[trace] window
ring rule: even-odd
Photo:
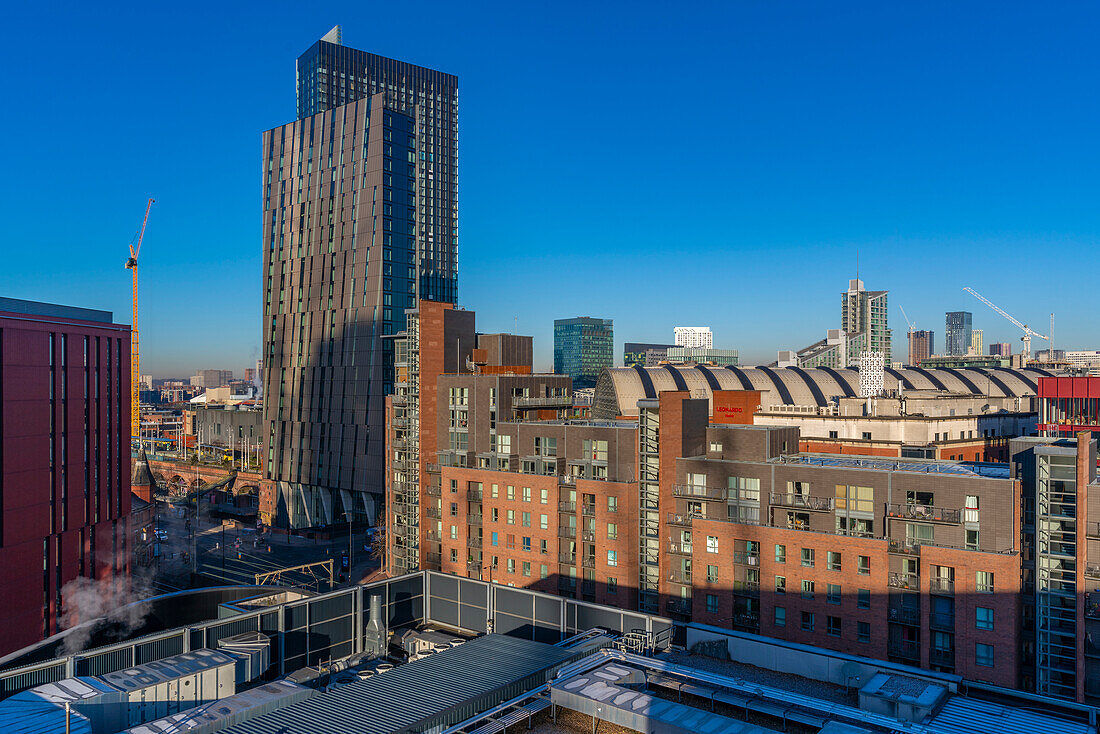
[[[506,499],[511,500],[515,500],[515,490],[514,486],[506,486]]]
[[[613,523],[607,523],[607,537],[609,540],[613,540],[617,539],[617,524]]]
[[[499,522],[499,512],[498,508],[493,507],[495,508],[491,508],[491,522]]]
[[[984,630],[994,630],[994,612],[992,608],[976,607],[976,628]]]
[[[525,560],[522,564],[522,575],[526,577],[531,577],[531,563]]]
[[[712,441],[709,444],[709,448],[710,452],[722,452],[722,444],[718,442]]]
[[[965,529],[965,546],[967,550],[979,550],[979,530],[975,529]]]
[[[522,547],[524,551],[530,552],[532,547],[531,544],[531,540],[530,536],[523,536],[522,541]]]
[[[809,548],[801,548],[801,566],[813,568],[815,564],[815,549]]]
[[[777,607],[774,608],[774,626],[779,627],[785,627],[786,623],[786,611],[784,607]]]
[[[813,599],[815,586],[814,581],[810,580],[802,580],[801,585],[801,597],[804,599]]]
[[[870,575],[870,560],[869,556],[864,556],[860,555],[857,559],[857,573],[860,575]]]
[[[707,552],[717,554],[718,552],[718,536],[707,536]]]
[[[607,591],[609,594],[613,594],[617,593],[617,578],[613,577],[607,577]]]
[[[491,484],[491,498],[499,498],[499,484]]]
[[[515,549],[515,534],[507,533],[505,540],[505,547],[509,549]]]
[[[830,584],[827,585],[827,603],[839,605],[841,602],[841,586],[838,584]]]
[[[993,593],[994,589],[994,574],[991,572],[980,572],[976,572],[976,591],[980,593]]]
[[[869,441],[871,440],[871,432],[862,432],[862,440]]]
[[[516,570],[516,563],[515,559],[509,558],[507,561],[507,572],[510,574],[514,574]]]
[[[544,513],[540,515],[540,529],[544,530],[548,529],[548,515]]]
[[[979,498],[976,496],[968,496],[965,497],[965,503],[963,520],[967,523],[979,523]]]
[[[705,600],[706,606],[706,610],[708,613],[715,614],[718,612],[718,596],[713,594],[707,594]]]
[[[841,571],[842,564],[840,552],[829,551],[827,554],[827,566],[829,570],[837,571]]]
[[[870,609],[871,594],[869,589],[859,589],[857,599],[857,607],[863,609]]]
[[[775,590],[777,594],[785,594],[786,590],[786,578],[783,576],[775,576]]]
[[[815,624],[815,617],[813,612],[802,611],[801,614],[801,629],[807,631],[814,632]]]
[[[457,526],[450,526],[449,529],[450,538],[453,540],[457,540],[458,535],[457,532]]]
[[[453,548],[450,549],[450,553],[451,563],[457,563],[458,559],[458,554],[457,549]]]
[[[857,623],[857,642],[870,642],[871,626],[869,622],[861,621]]]
[[[452,502],[450,505],[450,517],[458,517],[457,503]]]
[[[975,664],[986,667],[993,667],[994,663],[994,649],[992,645],[980,643],[975,643]]]
[[[531,527],[531,512],[524,511],[521,516],[522,520],[522,527]]]
[[[540,504],[548,504],[548,489],[540,489]]]
[[[531,502],[532,495],[532,491],[530,487],[522,487],[522,501],[527,502]]]
[[[717,583],[718,579],[718,565],[707,565],[707,583]]]
[[[515,511],[509,508],[506,512],[506,523],[510,525],[515,525]]]
[[[607,550],[607,565],[612,567],[617,566],[617,550]]]
[[[786,550],[785,545],[776,544],[775,547],[775,563],[785,563],[786,555]]]
[[[499,544],[498,532],[494,531],[491,534],[491,546],[498,546]]]
[[[841,618],[834,616],[827,616],[827,632],[828,636],[841,637]]]
[[[540,554],[544,555],[548,553],[548,541],[544,539],[540,539]]]
[[[618,506],[618,498],[610,495],[607,499],[609,512],[617,512]]]
[[[870,487],[843,485],[835,485],[835,504],[836,510],[841,511],[846,509],[854,513],[874,513],[874,489]]]
[[[545,564],[540,564],[540,579],[546,579],[548,576],[548,566]]]

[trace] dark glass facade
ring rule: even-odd
[[[583,388],[594,388],[601,371],[613,366],[613,320],[587,317],[572,318],[554,321],[554,372],[572,377],[574,389]]]
[[[951,356],[966,355],[971,345],[972,335],[972,312],[947,312],[945,321],[946,329],[946,354]]]
[[[394,335],[404,327],[406,311],[420,298],[453,301],[457,295],[456,77],[322,41],[318,41],[298,61],[298,119],[263,134],[265,396],[264,415],[268,446],[267,476],[278,487],[277,525],[297,527],[321,526],[355,519],[373,521],[384,492],[384,397],[394,391]]]

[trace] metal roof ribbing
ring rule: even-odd
[[[321,732],[339,732],[343,734],[387,734],[398,731],[570,659],[576,652],[546,644],[502,635],[487,635],[362,681],[351,683],[325,694],[227,729],[226,734],[315,734]]]
[[[652,380],[649,375],[643,367],[636,365],[633,367],[641,380],[646,398],[652,399],[657,397],[657,395]]]
[[[789,369],[799,375],[807,386],[819,407],[824,407],[829,404],[820,388],[808,374],[802,368],[794,367],[790,367]]]
[[[665,365],[666,370],[668,370],[671,375],[678,390],[687,391],[688,387],[684,379],[679,370],[675,369],[672,365]]]
[[[856,393],[852,389],[848,382],[835,370],[832,368],[824,366],[814,368],[827,374],[834,379],[843,394],[847,397],[856,397]]]
[[[900,372],[892,368],[884,368],[885,373],[889,374],[897,379],[902,386],[906,389],[915,389],[912,383]]]
[[[1029,378],[1027,375],[1023,374],[1023,370],[1014,370],[1003,367],[994,367],[993,370],[1002,371],[1011,374],[1017,377],[1030,387],[1037,393],[1038,387],[1037,382]]]
[[[1018,707],[1008,707],[993,703],[954,695],[927,724],[933,731],[948,734],[1002,734],[1006,732],[1058,732],[1062,734],[1089,734],[1094,731],[1088,724],[1069,720]]]
[[[720,384],[714,375],[709,370],[705,365],[696,365],[695,369],[702,373],[706,380],[712,392],[721,389]]]

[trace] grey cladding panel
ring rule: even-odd
[[[459,626],[459,615],[458,611],[459,607],[458,603],[447,599],[433,598],[431,606],[431,621],[441,624],[453,626]]]
[[[504,587],[496,589],[496,609],[498,613],[510,614],[527,618],[533,618],[533,596]]]
[[[476,607],[463,604],[459,606],[459,626],[463,629],[471,630],[477,632],[484,632],[487,628],[487,610],[482,607]]]
[[[537,621],[552,623],[556,628],[560,625],[562,600],[550,599],[538,595],[535,599],[534,616]]]

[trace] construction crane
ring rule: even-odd
[[[903,307],[899,304],[903,317],[906,321],[909,327],[908,332],[910,336],[916,329],[915,324],[909,320],[905,311]]]
[[[1005,318],[1024,332],[1024,335],[1020,338],[1023,343],[1022,355],[1025,362],[1031,358],[1031,338],[1033,337],[1049,341],[1049,337],[1040,334],[1019,321],[978,293],[969,287],[964,287],[964,291],[969,293],[978,299],[997,313]]]
[[[132,272],[132,325],[131,348],[131,434],[132,438],[136,436],[140,443],[140,360],[138,326],[138,257],[141,247],[151,207],[155,200],[149,197],[140,231],[136,238],[136,244],[132,240],[129,249],[130,256],[124,266]]]

